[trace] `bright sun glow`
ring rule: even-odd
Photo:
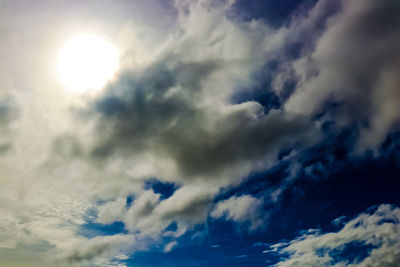
[[[67,42],[61,49],[58,58],[58,73],[63,83],[71,90],[75,92],[84,92],[90,90],[95,90],[104,86],[108,80],[110,80],[118,69],[119,61],[118,51],[112,45],[112,44],[94,35],[80,35]]]

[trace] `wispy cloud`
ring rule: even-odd
[[[400,255],[398,250],[400,237],[399,238],[400,220],[400,208],[389,205],[382,205],[359,215],[355,218],[347,222],[339,231],[324,233],[318,230],[312,229],[295,239],[286,243],[274,244],[274,250],[283,255],[283,259],[274,266],[393,266],[399,263]],[[356,244],[355,256],[345,250],[353,246]]]

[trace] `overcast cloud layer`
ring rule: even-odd
[[[299,9],[282,24],[274,25],[261,18],[247,18],[234,1],[178,0],[170,3],[153,1],[104,1],[73,4],[66,1],[44,1],[40,3],[0,0],[0,167],[0,266],[128,266],[123,262],[136,252],[159,246],[167,254],[179,246],[179,237],[210,220],[230,221],[250,233],[257,230],[268,232],[272,211],[279,208],[282,192],[293,185],[303,167],[300,159],[303,152],[328,139],[326,125],[330,125],[329,134],[353,128],[355,140],[348,153],[355,158],[371,151],[377,156],[388,135],[398,130],[400,115],[400,15],[400,2],[396,0],[334,1],[322,0]],[[271,251],[285,256],[275,266],[393,266],[399,262],[399,207],[383,205],[371,213],[363,213],[348,222],[337,232],[327,233],[311,230],[291,241],[272,245]],[[53,59],[64,40],[81,28],[109,36],[121,52],[121,68],[116,77],[96,94],[72,95],[63,89],[55,77]],[[245,193],[220,196],[221,192],[240,186],[252,174],[269,170],[284,160],[290,161],[290,173],[266,190],[264,195]],[[334,259],[331,253],[338,253],[354,241],[371,247],[365,258],[349,262]],[[124,230],[114,235],[82,235],[81,228],[89,222],[105,226],[122,221]],[[168,197],[147,184],[155,179],[174,188]],[[267,94],[278,103],[273,104],[244,96]]]

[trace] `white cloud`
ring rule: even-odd
[[[389,205],[381,205],[373,213],[362,213],[355,218],[349,221],[337,232],[322,233],[317,230],[310,230],[297,238],[287,243],[282,243],[273,245],[274,250],[282,254],[283,258],[276,266],[337,266],[372,267],[397,266],[400,262],[400,208]],[[345,258],[336,258],[335,256],[346,250],[346,247],[355,243],[360,244],[360,252],[353,262]],[[361,257],[363,250],[367,252],[365,258]],[[368,251],[368,246],[371,246]]]
[[[151,190],[144,192],[139,198],[134,201],[132,205],[126,213],[123,219],[127,229],[133,232],[139,231],[141,235],[150,236],[156,239],[160,237],[165,228],[173,222],[177,223],[177,230],[173,232],[165,232],[166,235],[178,237],[184,233],[189,226],[202,222],[206,219],[208,206],[216,191],[207,189],[207,187],[196,186],[190,185],[186,185],[176,190],[174,194],[169,198],[161,201],[158,194],[156,194]]]
[[[397,15],[400,9],[399,2],[388,0],[380,1],[368,0],[366,1],[333,1],[341,7],[339,11],[326,22],[326,30],[312,38],[313,48],[306,51],[303,56],[291,64],[290,72],[294,72],[299,82],[293,94],[284,106],[287,111],[302,114],[310,114],[319,112],[326,101],[335,101],[341,104],[336,113],[335,119],[340,127],[356,124],[361,133],[357,152],[363,152],[367,149],[376,149],[384,140],[388,133],[399,119],[400,109],[398,84],[400,58],[396,52],[400,43],[399,32],[400,19]],[[320,1],[307,20],[300,21],[292,30],[301,32],[302,28],[318,23],[321,14],[325,14],[330,8],[332,1]],[[367,126],[359,121],[369,121]]]
[[[175,241],[173,241],[169,243],[164,246],[164,252],[170,252],[177,244],[177,242]]]
[[[102,266],[110,262],[108,258],[116,257],[116,259],[120,259],[119,250],[125,247],[133,246],[132,245],[134,242],[134,237],[130,235],[115,235],[111,236],[98,236],[84,242],[81,242],[74,247],[71,251],[67,251],[63,257],[71,264],[77,264],[80,266],[90,265],[95,266],[98,260],[99,263],[96,265]]]
[[[98,216],[96,220],[96,222],[104,224],[108,224],[117,221],[121,221],[124,213],[125,212],[126,200],[125,198],[119,198],[115,200],[108,202],[102,206],[98,207]]]
[[[235,196],[217,203],[214,209],[211,211],[210,216],[216,218],[224,218],[238,222],[250,222],[250,229],[253,230],[261,226],[265,223],[266,216],[262,214],[262,207],[263,201],[249,195],[242,195],[244,196],[237,197]]]

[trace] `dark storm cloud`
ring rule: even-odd
[[[222,64],[213,62],[203,62],[175,63],[168,60],[156,63],[147,69],[138,77],[123,77],[116,83],[111,86],[111,93],[97,103],[97,110],[103,115],[98,129],[107,129],[98,146],[93,152],[95,156],[106,157],[116,153],[121,153],[127,155],[131,153],[138,153],[148,150],[173,160],[177,167],[181,176],[187,178],[198,177],[216,177],[236,164],[245,163],[252,161],[262,160],[272,152],[277,152],[284,146],[291,144],[310,131],[311,127],[307,118],[300,116],[292,116],[279,111],[274,111],[264,116],[261,106],[255,102],[249,102],[236,105],[216,106],[204,104],[205,100],[203,94],[202,81],[208,78],[212,73],[221,68]],[[119,92],[123,87],[123,94]],[[112,90],[117,91],[114,95]]]

